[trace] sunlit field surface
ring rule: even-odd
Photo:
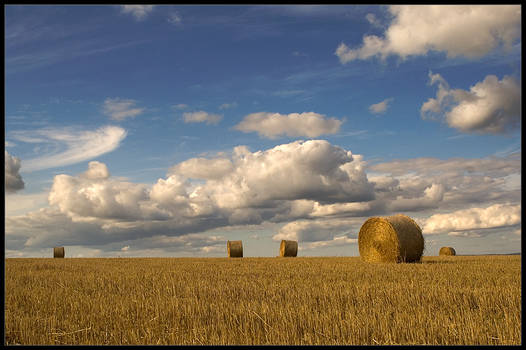
[[[520,256],[457,256],[453,257],[424,257],[421,264],[367,264],[356,257],[232,258],[123,258],[5,259],[5,341],[7,345],[20,344],[295,344],[521,344],[521,265]]]

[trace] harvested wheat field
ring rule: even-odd
[[[356,257],[300,257],[293,259],[255,258],[232,259],[226,258],[133,258],[5,259],[5,344],[101,344],[196,344],[326,344],[367,345],[388,344],[521,344],[521,256],[458,256],[453,260],[447,257],[424,257],[421,264],[369,264]]]

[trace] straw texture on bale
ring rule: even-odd
[[[439,251],[439,255],[452,256],[456,255],[456,252],[454,248],[450,247],[441,247]]]
[[[283,257],[297,257],[298,243],[297,241],[286,240],[282,240],[280,246],[280,256]]]
[[[238,241],[227,241],[227,248],[228,256],[231,257],[243,257],[243,250],[242,241],[240,240]]]
[[[64,247],[54,247],[53,252],[54,258],[64,258],[65,256],[65,251]]]
[[[421,229],[416,222],[406,215],[400,214],[391,216],[383,217],[373,217],[366,220],[360,229],[358,238],[359,252],[362,259],[367,262],[420,262],[424,248],[424,240]]]

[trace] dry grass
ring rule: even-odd
[[[314,344],[521,344],[521,256],[488,256],[478,257],[458,256],[453,257],[424,257],[422,264],[367,264],[356,257],[320,258],[299,257],[294,259],[256,258],[233,259],[219,258],[6,259],[5,344]]]

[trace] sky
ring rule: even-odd
[[[521,5],[217,5],[22,5],[5,5],[5,257],[50,257],[53,246],[65,246],[67,257],[226,257],[226,240],[242,240],[245,257],[275,257],[282,239],[298,240],[298,256],[359,256],[357,233],[368,217],[406,214],[420,225],[425,239],[424,256],[437,255],[441,246],[453,246],[458,254],[492,254],[521,252]]]

